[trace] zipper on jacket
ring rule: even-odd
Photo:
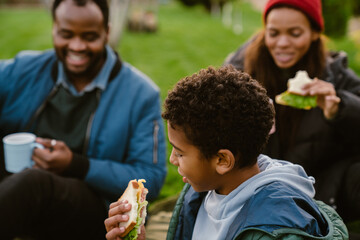
[[[101,90],[100,89],[96,89],[96,97],[97,103],[95,108],[92,112],[89,118],[86,130],[86,133],[84,141],[83,150],[83,155],[86,156],[87,156],[87,151],[89,143],[91,131],[92,126],[94,117],[99,103],[100,101],[101,94]]]
[[[157,164],[158,160],[158,139],[159,125],[157,121],[155,119],[154,124],[153,141],[154,141],[153,152],[153,163],[156,164]]]
[[[36,120],[43,111],[45,108],[49,100],[56,94],[59,89],[59,85],[55,85],[43,103],[39,106],[35,112],[35,114],[31,117],[29,122],[25,125],[24,130],[25,131],[31,131],[31,129],[35,126],[33,126]]]

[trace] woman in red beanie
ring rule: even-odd
[[[271,135],[265,153],[271,157],[288,160],[294,163],[301,164],[306,170],[308,174],[315,177],[317,193],[315,197],[333,206],[346,221],[360,219],[360,79],[347,66],[347,58],[344,52],[331,52],[326,50],[322,33],[324,25],[320,0],[268,0],[263,12],[264,29],[227,58],[226,64],[232,64],[238,69],[246,71],[263,84],[267,90],[270,97],[275,101],[275,96],[287,90],[287,80],[294,77],[299,70],[305,70],[311,78],[317,78],[313,82],[305,86],[303,90],[304,95],[316,96],[317,107],[308,110],[304,110],[280,105],[275,103],[276,113],[276,132]]]

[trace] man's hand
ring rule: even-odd
[[[336,96],[336,92],[334,87],[333,84],[315,78],[313,82],[305,85],[303,89],[305,95],[316,96],[317,96],[317,104],[323,111],[323,113],[326,119],[331,119],[335,117],[339,109],[339,104],[341,100],[340,98]]]
[[[127,200],[124,201],[118,201],[111,204],[109,210],[108,214],[108,218],[104,221],[105,227],[107,231],[106,238],[108,240],[121,240],[120,235],[125,231],[125,227],[119,227],[119,223],[122,222],[126,222],[129,220],[129,216],[125,214],[131,210],[131,204],[128,204]],[[138,236],[138,240],[145,240],[145,228],[143,224],[140,228],[141,228],[141,232]]]
[[[42,169],[59,174],[65,170],[69,166],[71,162],[73,157],[73,153],[65,143],[61,141],[53,140],[49,139],[37,138],[36,141],[41,144],[46,148],[44,149],[35,148],[32,157],[35,163],[34,167]]]

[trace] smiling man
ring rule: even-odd
[[[81,91],[96,75],[100,71],[104,64],[106,59],[106,50],[104,47],[108,40],[109,26],[104,23],[100,8],[93,2],[89,2],[86,7],[80,6],[87,3],[79,1],[79,7],[70,1],[65,1],[64,4],[60,4],[56,9],[54,4],[53,13],[54,20],[53,29],[53,40],[56,53],[60,61],[64,64],[65,70],[69,79],[75,86],[78,91]],[[71,7],[68,5],[74,5]]]
[[[138,178],[146,179],[149,191],[148,200],[154,199],[158,194],[163,184],[166,173],[164,128],[161,113],[159,89],[148,77],[127,63],[120,60],[117,54],[107,45],[109,33],[109,10],[106,0],[55,0],[52,8],[54,49],[42,52],[26,51],[20,53],[13,59],[0,62],[0,137],[16,132],[34,132],[38,137],[36,141],[44,145],[45,149],[35,149],[32,158],[34,162],[33,168],[24,170],[18,173],[9,173],[5,171],[2,151],[0,165],[0,220],[3,224],[0,233],[0,239],[12,239],[19,236],[27,236],[37,239],[104,239],[105,235],[104,220],[107,214],[108,203],[117,199],[122,193],[131,179]]]

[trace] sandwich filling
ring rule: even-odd
[[[275,97],[275,102],[282,105],[290,106],[295,108],[308,110],[317,106],[317,97],[315,96],[304,96],[304,91],[303,93],[302,87],[307,84],[312,82],[313,80],[309,78],[309,77],[306,71],[298,71],[296,74],[295,78],[292,78],[288,80],[288,90],[280,94]]]
[[[148,203],[149,202],[145,200],[148,192],[147,188],[144,187],[143,183],[146,182],[144,179],[140,179],[140,180],[132,182],[134,186],[134,188],[138,189],[137,193],[136,194],[136,203],[138,204],[134,204],[133,208],[137,211],[136,223],[134,227],[124,238],[124,240],[135,240],[138,238],[138,234],[140,234],[140,226],[145,223],[146,214],[146,208]]]
[[[281,95],[276,96],[275,100],[278,104],[290,106],[295,108],[308,110],[317,106],[317,100],[316,96],[303,96],[290,93],[287,91],[284,92],[280,94]]]

